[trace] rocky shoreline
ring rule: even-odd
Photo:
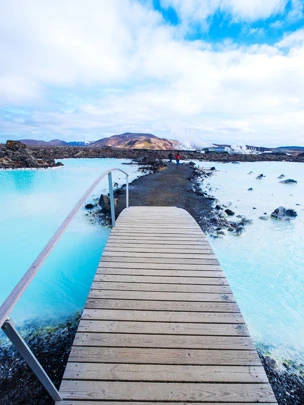
[[[48,168],[53,167],[62,166],[62,163],[58,162],[56,163],[53,158],[49,157],[47,153],[42,157],[35,156],[34,152],[28,148],[25,144],[17,141],[7,141],[6,145],[0,145],[0,169],[9,169],[32,168]]]
[[[59,162],[55,164],[55,160],[73,158],[107,158],[134,159],[147,164],[149,161],[167,159],[169,152],[175,153],[177,151],[163,150],[141,149],[126,149],[109,147],[59,146],[54,147],[48,146],[28,146],[18,141],[7,141],[6,145],[0,143],[0,169],[33,168],[45,168],[63,165]],[[273,161],[304,162],[304,153],[290,155],[285,153],[246,154],[210,153],[202,153],[197,151],[181,150],[181,160],[197,160],[209,162],[250,162]]]
[[[36,320],[28,321],[18,330],[28,344],[30,348],[56,387],[59,388],[79,321],[80,316],[78,313],[66,319],[41,323],[43,322]],[[10,343],[6,337],[0,340],[0,403],[4,405],[53,405],[54,402],[32,371],[28,366],[20,355]]]

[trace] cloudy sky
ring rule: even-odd
[[[94,140],[125,132],[145,132],[171,139],[177,139],[186,144],[206,145],[212,143],[247,144],[271,146],[286,145],[304,145],[304,0],[0,0],[0,143],[10,139],[33,139]]]

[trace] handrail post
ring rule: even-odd
[[[14,345],[29,366],[43,385],[54,401],[61,401],[62,398],[54,385],[38,361],[35,356],[21,336],[16,329],[12,321],[8,318],[2,326],[2,329],[10,340]]]
[[[110,199],[111,216],[112,222],[112,227],[115,227],[115,216],[114,199],[113,191],[112,178],[112,173],[110,172],[109,171],[108,176],[109,189]]]
[[[129,206],[129,185],[128,178],[128,174],[126,174],[126,208],[130,207]]]

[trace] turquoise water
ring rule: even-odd
[[[216,164],[202,165],[206,167],[215,166],[217,170],[214,176],[204,181],[204,187],[220,201],[237,213],[254,220],[240,237],[228,233],[222,238],[209,238],[227,276],[255,342],[272,346],[272,352],[282,358],[303,358],[304,344],[304,200],[304,166],[300,164],[277,162],[266,163]],[[103,171],[113,167],[119,167],[128,172],[131,180],[140,175],[135,166],[123,165],[129,161],[113,159],[77,159],[63,161],[65,166],[57,169],[0,171],[0,204],[1,220],[0,245],[1,261],[0,284],[0,301],[3,301],[86,190]],[[83,208],[78,214],[65,234],[43,266],[13,312],[13,319],[17,322],[37,317],[56,318],[72,314],[83,307],[94,273],[110,231],[90,221]],[[269,214],[280,205],[295,209],[299,215],[293,221],[262,220],[258,218],[265,213]],[[283,174],[298,181],[295,185],[286,185],[279,183],[278,175]],[[107,191],[107,179],[95,191],[90,201]],[[113,181],[122,184],[126,182],[123,174],[114,174]],[[262,173],[267,177],[259,181],[255,177]],[[251,186],[254,191],[247,191]]]
[[[273,346],[272,352],[280,357],[304,358],[304,231],[304,165],[299,163],[275,162],[257,163],[225,164],[212,164],[216,169],[215,175],[203,182],[204,189],[217,198],[220,203],[224,204],[238,214],[244,215],[253,221],[241,236],[234,236],[228,233],[222,238],[209,238],[225,272],[253,337],[256,342]],[[269,218],[269,216],[279,205],[296,210],[298,215],[293,221],[282,221]],[[297,180],[297,184],[282,184],[277,177],[285,173],[285,179],[290,178]],[[261,181],[255,178],[262,173],[266,176]],[[259,216],[265,216],[268,220],[262,220]],[[247,190],[252,187],[252,191]]]
[[[0,302],[3,302],[71,210],[96,178],[106,170],[114,167],[120,168],[129,174],[129,182],[140,175],[135,165],[126,165],[130,160],[106,159],[68,159],[62,161],[65,166],[54,169],[32,170],[12,170],[0,171],[0,208],[1,216],[0,249],[1,261],[0,284]],[[72,314],[83,307],[91,282],[110,231],[111,230],[91,222],[84,207],[78,213],[69,227],[46,261],[13,311],[12,316],[16,323],[39,317],[50,319]],[[107,177],[97,187],[88,202],[92,202],[102,193],[107,193]],[[113,183],[125,184],[125,175],[119,172],[113,172]]]

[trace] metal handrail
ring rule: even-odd
[[[115,222],[114,201],[113,197],[112,174],[113,171],[119,171],[126,175],[126,207],[129,206],[128,174],[119,168],[112,168],[102,173],[93,183],[74,207],[45,246],[20,280],[11,292],[0,308],[0,327],[6,332],[9,320],[9,315],[28,286],[48,256],[55,246],[74,217],[85,201],[91,194],[100,181],[108,174],[108,178],[110,195],[111,208],[112,226],[115,227]]]

